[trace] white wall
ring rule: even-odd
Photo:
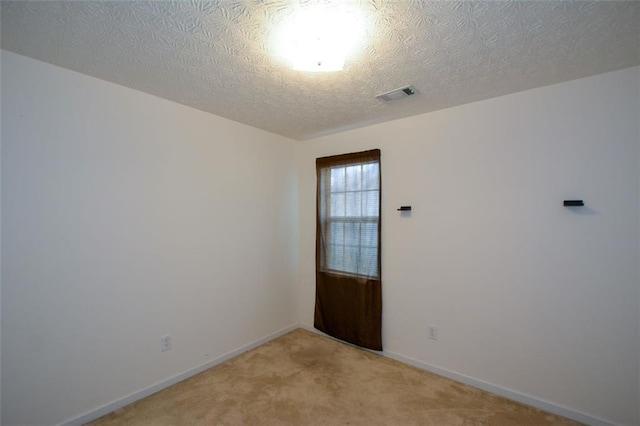
[[[56,424],[199,365],[297,322],[292,291],[296,236],[291,224],[296,213],[291,140],[145,94],[3,51],[2,56],[2,371],[3,425]],[[160,336],[169,332],[173,337],[173,350],[160,353]]]
[[[2,408],[1,383],[1,367],[2,363],[1,359],[2,323],[2,316],[1,309],[2,303],[1,299],[2,291],[2,276],[1,272],[0,273],[0,422],[1,424],[2,414],[1,406]],[[2,241],[2,230],[1,207],[1,195],[2,181],[1,163],[2,154],[1,156],[2,148],[2,123],[0,119],[0,241]],[[1,54],[0,57],[0,100],[2,96],[2,85]],[[1,243],[0,245],[0,270],[1,271],[2,259],[1,250]],[[2,104],[0,101],[0,117],[2,117]]]
[[[640,387],[640,324],[638,330],[638,383],[639,389]],[[640,140],[640,96],[638,96],[636,100],[637,104],[637,118],[639,138]],[[639,278],[640,276],[640,225],[637,231],[639,231],[638,238],[638,260]],[[637,415],[640,423],[640,389],[638,394],[638,398],[637,407],[638,413]],[[638,281],[638,303],[640,307],[640,278]],[[639,193],[638,201],[640,206],[640,192]],[[637,159],[640,163],[640,154]],[[640,172],[638,175],[639,182],[640,180]],[[638,318],[640,323],[640,312]],[[640,190],[640,182],[638,188]]]
[[[638,285],[639,156],[638,101],[640,94],[640,68],[636,67],[320,138],[296,146],[299,193],[299,317],[304,324],[313,324],[314,283],[315,157],[376,148],[382,149],[383,207],[383,344],[388,352],[565,407],[576,412],[622,424],[638,424],[639,330]],[[563,199],[585,199],[586,207],[571,210],[562,206]],[[439,341],[427,340],[427,323],[439,326]],[[401,205],[413,205],[411,217],[403,217],[395,210]]]

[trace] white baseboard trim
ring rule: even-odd
[[[430,372],[471,386],[514,401],[527,405],[592,426],[616,426],[616,424],[554,403],[531,396],[523,393],[499,386],[468,376],[411,358],[397,353],[385,351],[371,351],[364,349],[370,352],[387,357],[398,361]],[[307,324],[300,323],[299,327],[317,334],[340,341],[322,332]]]
[[[253,349],[298,328],[300,324],[296,323],[257,340],[242,346],[205,363],[156,383],[148,387],[130,394],[112,402],[106,404],[93,410],[72,418],[59,424],[61,426],[80,426],[94,420],[132,403],[149,396],[177,383],[185,380],[208,369],[227,361],[243,353]]]

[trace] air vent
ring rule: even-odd
[[[415,89],[411,86],[406,86],[401,88],[376,96],[376,98],[384,102],[389,102],[397,100],[411,96],[416,93]]]

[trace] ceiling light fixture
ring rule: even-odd
[[[317,2],[300,7],[291,14],[283,29],[281,42],[284,48],[284,54],[292,64],[294,70],[316,72],[330,72],[339,71],[344,68],[346,58],[350,52],[354,50],[363,38],[363,23],[356,10],[346,8],[349,2]]]

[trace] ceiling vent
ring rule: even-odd
[[[414,95],[416,92],[413,86],[410,85],[376,96],[376,98],[384,102],[389,102],[394,101],[408,97]]]

